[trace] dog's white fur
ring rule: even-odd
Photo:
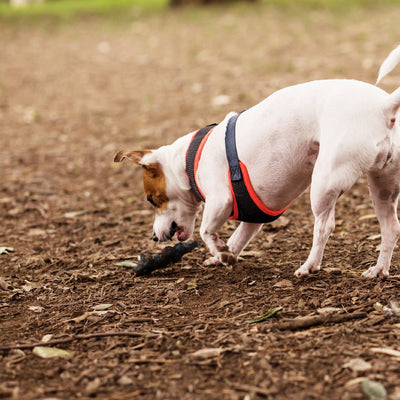
[[[360,176],[367,174],[370,193],[381,228],[382,240],[378,263],[362,274],[367,277],[388,276],[393,249],[400,233],[400,225],[397,218],[397,206],[400,190],[400,128],[396,118],[400,103],[400,88],[390,94],[370,84],[353,80],[320,80],[285,88],[276,92],[257,105],[245,111],[238,119],[236,133],[239,159],[247,166],[254,189],[264,204],[272,210],[282,209],[299,196],[310,184],[311,206],[315,218],[313,244],[307,260],[294,274],[298,277],[320,269],[324,248],[335,225],[335,205],[338,198],[355,183]],[[210,136],[203,150],[198,169],[198,179],[199,185],[206,198],[200,232],[212,255],[206,264],[233,263],[241,252],[263,225],[241,222],[226,244],[218,236],[218,231],[231,213],[233,204],[228,182],[228,166],[225,152],[224,139],[227,122],[232,114],[228,114]],[[195,219],[202,206],[191,190],[185,170],[185,154],[193,134],[187,134],[168,146],[164,146],[144,155],[140,160],[141,165],[159,165],[165,176],[166,194],[169,200],[156,215],[154,225],[154,238],[162,241],[170,239],[176,232],[179,240],[187,240],[193,234]],[[389,55],[381,66],[379,81],[400,62],[400,46]]]

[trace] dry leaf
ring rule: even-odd
[[[69,352],[65,350],[51,347],[42,346],[38,346],[33,348],[33,354],[34,354],[39,357],[44,358],[53,358],[57,357],[66,358],[71,356],[72,354]]]
[[[53,337],[53,335],[51,334],[47,334],[45,335],[41,338],[41,342],[44,343],[48,343]]]
[[[101,311],[106,310],[112,307],[113,305],[114,304],[110,304],[106,303],[107,304],[100,304],[93,307],[93,310],[96,311]]]
[[[42,229],[38,228],[33,228],[29,230],[27,234],[29,235],[27,236],[42,236],[46,235],[46,231]]]
[[[135,268],[139,265],[138,264],[130,261],[124,261],[116,263],[113,265],[125,267],[128,268]]]
[[[359,372],[366,371],[372,368],[372,365],[369,363],[360,358],[354,358],[347,362],[348,363],[343,364],[343,368],[348,368],[352,370],[352,371]]]
[[[64,216],[66,218],[71,219],[85,214],[88,212],[85,210],[77,210],[79,211],[74,211],[65,213]]]
[[[21,288],[23,291],[27,293],[31,291],[34,287],[34,285],[30,282],[25,280],[26,284],[22,285]]]
[[[362,383],[368,379],[364,377],[359,377],[357,378],[351,379],[350,381],[346,382],[347,383],[343,386],[346,388],[348,388],[352,386],[357,385],[361,383]]]
[[[189,355],[193,358],[200,359],[206,359],[216,357],[223,353],[226,350],[222,348],[203,348],[205,349],[201,349]]]
[[[366,214],[368,215],[364,215],[359,218],[359,221],[371,219],[375,219],[376,217],[376,215],[374,214]]]
[[[188,290],[193,290],[197,289],[197,279],[191,279],[188,283],[187,281],[186,288]]]
[[[380,239],[381,238],[381,234],[375,234],[377,235],[372,235],[368,237],[367,236],[367,240],[371,240],[371,241]]]
[[[386,389],[385,389],[383,385],[378,382],[367,380],[363,382],[362,383],[362,387],[363,391],[369,398],[377,400],[378,399],[386,399],[387,395]]]
[[[79,316],[66,321],[67,322],[71,321],[79,323],[80,322],[88,318],[88,316],[92,315],[92,313],[90,312],[85,312],[85,313]]]
[[[341,308],[335,307],[325,307],[321,308],[318,308],[317,311],[320,314],[328,314],[337,312],[341,312],[342,310]]]
[[[285,279],[283,280],[282,280],[273,285],[273,287],[281,289],[293,289],[293,284],[290,280],[286,279]]]
[[[30,306],[29,305],[28,310],[38,313],[42,312],[44,309],[43,307],[39,306]]]

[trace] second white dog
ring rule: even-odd
[[[390,94],[370,84],[353,80],[321,80],[289,87],[278,91],[260,103],[239,115],[231,113],[217,126],[183,136],[170,145],[154,150],[121,150],[115,157],[115,162],[127,158],[142,166],[144,173],[144,188],[147,199],[156,209],[153,240],[168,241],[176,234],[179,240],[187,240],[193,233],[195,220],[204,199],[204,210],[200,233],[212,255],[207,264],[233,263],[244,248],[259,230],[263,223],[278,217],[311,183],[311,206],[315,218],[313,243],[308,259],[294,274],[301,276],[320,269],[325,245],[335,225],[335,205],[338,198],[355,183],[360,176],[366,174],[372,199],[381,228],[382,242],[377,264],[363,274],[368,277],[388,276],[393,249],[400,232],[396,209],[400,191],[400,130],[396,117],[400,104],[400,88]],[[218,230],[229,217],[243,220],[226,245],[218,236]],[[400,60],[400,47],[392,52],[382,65],[379,76],[380,81]],[[248,193],[238,193],[245,185]],[[235,162],[235,150],[238,156]]]

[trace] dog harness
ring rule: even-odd
[[[278,218],[289,206],[277,211],[269,209],[264,205],[255,192],[252,186],[246,166],[239,160],[236,145],[236,122],[240,114],[237,114],[230,118],[228,122],[225,137],[225,146],[229,169],[228,173],[229,177],[230,189],[233,199],[233,210],[230,219],[255,223],[264,223],[271,222]],[[205,198],[199,187],[197,180],[197,170],[202,151],[207,140],[217,124],[211,124],[195,132],[187,150],[186,157],[186,170],[192,190],[200,200],[205,201]]]

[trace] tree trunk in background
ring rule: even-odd
[[[238,0],[170,0],[170,5],[173,6],[177,6],[189,4],[200,4],[223,3],[231,3],[236,1]],[[244,1],[251,2],[255,2],[259,0],[241,0]]]

